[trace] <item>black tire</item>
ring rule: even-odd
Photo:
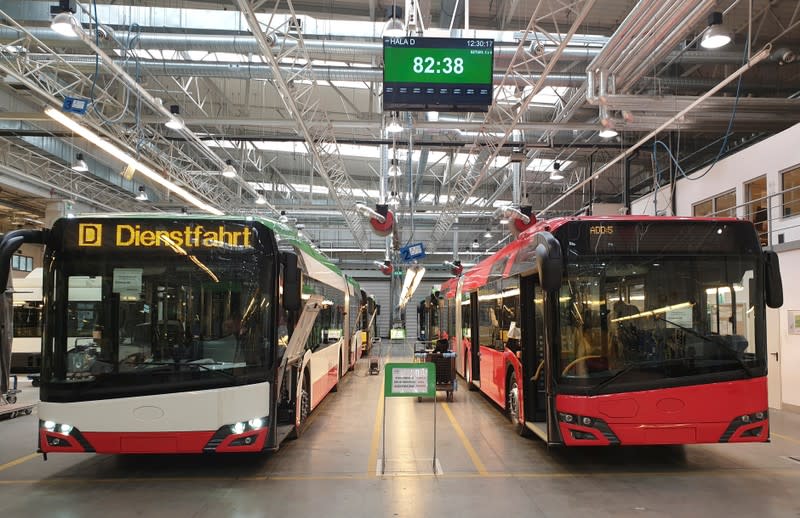
[[[6,400],[8,403],[13,405],[14,404],[17,402],[17,397],[14,395],[9,395],[11,396],[7,396]]]

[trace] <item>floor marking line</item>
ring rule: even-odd
[[[798,444],[800,444],[800,440],[784,435],[773,432],[770,432],[770,435],[777,437],[784,440]]]
[[[2,465],[0,465],[0,472],[1,472],[28,461],[39,456],[39,454],[35,452],[25,456],[9,462]]]
[[[482,476],[487,476],[488,474],[485,466],[479,457],[476,451],[473,447],[464,433],[460,425],[446,402],[441,402],[441,404],[456,433],[461,441],[478,473]]]

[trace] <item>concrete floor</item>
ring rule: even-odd
[[[387,475],[374,474],[380,453],[381,376],[368,376],[364,360],[344,379],[338,393],[331,394],[313,414],[311,424],[299,440],[286,442],[278,453],[256,456],[99,456],[91,454],[51,455],[46,463],[34,454],[37,414],[0,422],[0,516],[114,516],[180,516],[411,517],[455,516],[459,518],[515,516],[721,516],[800,517],[800,462],[789,457],[800,459],[800,415],[773,411],[771,444],[595,449],[549,449],[538,440],[518,437],[499,410],[479,394],[460,387],[453,403],[437,405],[437,453],[441,473],[431,475],[433,402],[408,398],[386,399]],[[407,359],[411,350],[404,344],[384,347],[385,358],[395,361]],[[35,389],[28,389],[23,396],[35,397]]]

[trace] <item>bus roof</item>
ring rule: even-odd
[[[531,227],[523,232],[514,240],[464,273],[462,289],[465,293],[473,291],[490,281],[497,278],[505,278],[516,274],[525,273],[535,270],[534,239],[537,233],[544,231],[554,233],[567,224],[575,222],[609,225],[623,223],[673,223],[677,222],[696,223],[715,223],[753,226],[751,222],[737,218],[680,217],[658,216],[620,215],[616,216],[584,216],[562,217],[538,221]],[[753,228],[753,236],[755,240],[755,232]]]

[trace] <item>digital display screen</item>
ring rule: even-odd
[[[743,221],[716,221],[710,220],[688,221],[621,221],[607,220],[573,222],[563,227],[564,234],[571,252],[579,255],[656,254],[685,254],[695,255],[727,253],[728,254],[745,254],[760,253],[760,247],[752,223]]]
[[[493,101],[493,63],[494,39],[460,38],[386,37],[384,44],[383,110],[486,111]]]

